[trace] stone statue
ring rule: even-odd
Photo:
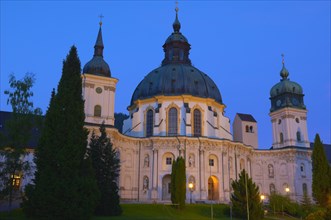
[[[146,190],[148,189],[149,181],[148,177],[146,176],[145,175],[143,182],[143,189]]]
[[[146,155],[144,159],[144,167],[149,167],[149,155]]]

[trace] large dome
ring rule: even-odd
[[[215,83],[213,81],[209,76],[198,69],[190,65],[182,64],[168,64],[155,69],[148,74],[139,84],[136,88],[133,94],[131,101],[132,106],[136,100],[141,99],[145,99],[153,97],[158,95],[171,96],[186,95],[190,95],[203,98],[210,98],[214,99],[218,103],[222,104],[222,99],[221,94]]]
[[[165,54],[165,58],[162,62],[162,66],[151,71],[139,84],[136,88],[132,96],[130,105],[133,105],[135,101],[149,98],[160,95],[168,96],[189,95],[197,97],[214,99],[218,103],[223,104],[221,94],[215,83],[213,81],[209,76],[198,69],[192,66],[189,57],[190,44],[188,42],[186,38],[180,31],[181,26],[178,17],[177,10],[176,13],[176,18],[173,24],[174,32],[168,37],[163,46]]]

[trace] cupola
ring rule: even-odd
[[[83,69],[83,73],[86,73],[101,76],[107,77],[111,77],[111,74],[109,66],[105,61],[103,57],[103,52],[104,48],[102,36],[102,22],[99,22],[100,26],[96,42],[94,48],[94,55],[92,59],[87,63],[85,65]]]

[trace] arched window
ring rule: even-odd
[[[249,126],[247,124],[246,126],[245,129],[246,127],[246,132],[249,132]]]
[[[146,122],[146,136],[148,137],[153,136],[153,128],[154,120],[154,116],[153,109],[152,111],[151,109],[147,111]]]
[[[297,138],[297,141],[300,142],[301,140],[301,132],[299,131],[298,130],[296,134]]]
[[[303,195],[308,194],[307,188],[307,184],[305,183],[302,184],[303,194],[305,194]]]
[[[252,132],[253,134],[253,126],[250,126],[249,130],[251,134]]]
[[[301,175],[302,177],[306,177],[305,166],[303,163],[301,163],[300,168]]]
[[[201,136],[201,114],[200,110],[196,109],[194,111],[194,136]]]
[[[280,136],[280,143],[283,143],[284,141],[283,133],[281,131]]]
[[[177,125],[178,119],[178,115],[177,111],[178,112],[176,108],[172,107],[172,109],[171,107],[168,113],[168,135],[170,136],[174,136],[178,134],[178,123]]]
[[[270,184],[269,186],[270,194],[274,194],[276,192],[275,185],[274,184]]]
[[[101,106],[100,105],[96,105],[94,108],[94,116],[97,117],[101,117]]]

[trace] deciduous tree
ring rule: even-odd
[[[27,73],[22,80],[17,80],[13,74],[10,75],[9,80],[10,90],[6,90],[4,94],[8,95],[7,104],[11,104],[12,110],[11,116],[5,123],[3,131],[0,135],[0,200],[8,200],[9,209],[11,209],[12,201],[14,199],[14,194],[20,198],[20,193],[13,188],[19,187],[20,183],[25,176],[29,176],[31,171],[31,162],[27,159],[29,144],[32,138],[33,129],[39,130],[41,127],[41,110],[38,108],[34,109],[33,103],[31,100],[33,93],[31,90],[35,81],[34,74]]]

